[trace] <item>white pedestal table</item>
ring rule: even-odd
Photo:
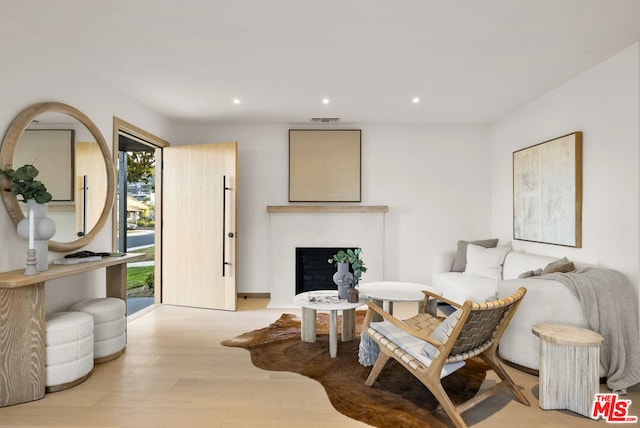
[[[358,303],[350,303],[346,300],[340,300],[336,302],[322,301],[338,295],[337,290],[318,290],[298,294],[293,298],[294,303],[302,307],[301,341],[315,343],[316,339],[316,316],[318,310],[326,311],[330,312],[329,345],[330,357],[335,358],[337,354],[337,312],[342,310],[342,323],[341,340],[344,342],[355,339],[355,308],[364,305],[365,299],[361,297]],[[309,298],[315,297],[318,301],[313,301]]]
[[[417,302],[422,303],[425,297],[421,290],[426,290],[437,294],[441,294],[440,290],[434,287],[422,284],[405,282],[382,281],[378,282],[361,283],[357,286],[361,296],[367,297],[375,302],[382,302],[382,306],[385,311],[391,314],[393,313],[393,302]],[[427,312],[436,316],[437,304],[437,300],[430,300],[427,308]]]

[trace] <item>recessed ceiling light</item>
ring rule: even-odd
[[[330,100],[327,98],[323,98],[322,103],[325,104],[325,105],[330,103]]]
[[[240,99],[236,98],[234,98],[233,101],[234,104],[240,104]]]
[[[420,98],[419,97],[415,97],[413,98],[412,99],[412,103],[417,104],[420,102]]]

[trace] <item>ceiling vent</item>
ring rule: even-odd
[[[332,117],[330,118],[311,118],[311,122],[316,123],[335,123],[339,122],[339,118]]]

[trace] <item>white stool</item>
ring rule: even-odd
[[[74,303],[69,310],[85,312],[93,316],[94,324],[94,359],[96,364],[102,363],[113,360],[121,355],[126,344],[126,304],[123,299],[109,297],[107,298],[96,298]]]
[[[591,330],[565,325],[549,323],[534,324],[531,331],[540,338],[539,404],[542,409],[566,409],[590,418],[595,394],[599,392],[599,369],[600,363],[599,352],[603,336]]]
[[[64,390],[83,382],[89,377],[94,366],[94,337],[93,332],[94,324],[93,319],[90,315],[80,312],[57,312],[46,316],[46,373],[45,392],[52,392]]]

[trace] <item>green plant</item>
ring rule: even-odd
[[[339,263],[349,263],[353,271],[354,281],[354,287],[357,286],[360,279],[363,273],[367,271],[364,260],[360,258],[362,251],[361,247],[354,249],[340,250],[332,256],[332,258],[327,261],[330,263],[336,262]]]
[[[0,173],[8,178],[11,182],[10,188],[4,190],[12,193],[23,198],[22,201],[25,202],[29,199],[33,199],[39,203],[46,203],[52,200],[52,195],[47,190],[45,186],[41,181],[35,180],[39,173],[38,169],[31,165],[24,165],[15,170],[10,168],[5,170],[0,169]]]
[[[146,286],[148,286],[148,288],[153,289],[154,287],[154,271],[149,271],[146,276],[144,281]]]
[[[127,290],[142,287],[147,284],[147,280],[149,277],[149,273],[154,271],[154,266],[128,266],[127,269]]]

